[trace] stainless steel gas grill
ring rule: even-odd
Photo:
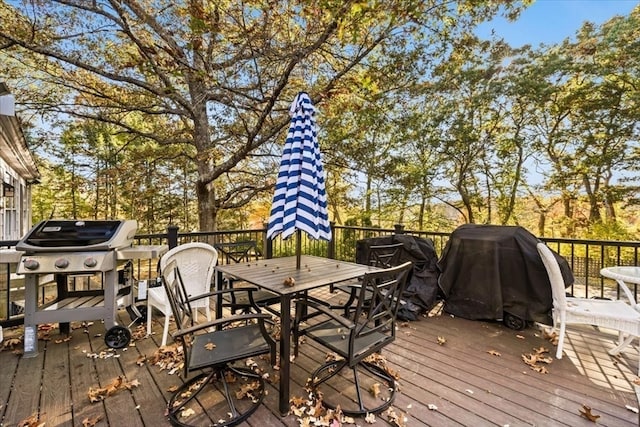
[[[31,357],[37,355],[37,325],[44,323],[61,323],[61,332],[65,324],[68,333],[68,322],[98,319],[104,319],[105,326],[112,334],[112,342],[105,337],[107,345],[117,348],[128,344],[130,336],[128,329],[118,326],[115,319],[116,315],[118,291],[118,258],[118,251],[131,247],[137,228],[137,222],[133,220],[100,220],[96,221],[68,220],[47,220],[39,223],[23,237],[16,246],[16,250],[24,252],[17,267],[17,274],[25,274],[25,310],[24,357]],[[56,280],[57,294],[55,299],[42,305],[38,305],[38,290],[40,278],[53,273]],[[101,278],[102,290],[69,290],[68,280],[71,276],[95,276]]]

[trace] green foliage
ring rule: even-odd
[[[501,40],[478,40],[472,33],[475,24],[501,13],[512,19],[530,2],[490,1],[330,1],[158,2],[79,3],[49,0],[25,6],[0,4],[0,69],[10,82],[21,88],[16,95],[27,121],[39,114],[62,121],[59,138],[33,138],[42,147],[44,179],[34,198],[35,216],[134,217],[147,232],[163,231],[170,222],[186,229],[246,228],[265,220],[288,120],[287,109],[296,92],[306,89],[316,104],[320,143],[324,154],[332,220],[385,228],[399,222],[410,228],[447,230],[463,222],[535,225],[540,234],[575,237],[589,233],[632,233],[639,228],[630,214],[639,204],[640,46],[639,6],[627,17],[617,17],[600,26],[585,24],[572,39],[551,47],[513,49]],[[533,171],[539,179],[528,182]]]
[[[637,240],[637,234],[630,232],[626,226],[616,221],[606,223],[600,222],[591,225],[588,230],[584,238],[598,240],[618,240],[622,241]]]

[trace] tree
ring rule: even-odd
[[[581,193],[586,195],[588,213],[583,221],[587,225],[602,221],[601,206],[605,206],[610,219],[615,220],[614,204],[637,191],[637,187],[627,186],[623,191],[612,184],[612,175],[637,168],[637,157],[633,154],[638,140],[638,119],[640,112],[638,105],[638,16],[640,8],[636,8],[628,18],[617,17],[598,28],[586,22],[578,33],[576,42],[566,39],[561,45],[532,54],[531,70],[537,85],[531,89],[531,98],[537,112],[533,118],[534,145],[539,161],[550,166],[550,172],[545,184],[546,188],[560,193],[567,228],[564,234],[573,237],[578,218],[573,213]]]
[[[432,52],[440,52],[474,23],[489,18],[502,9],[513,18],[520,7],[507,0],[451,3],[445,0],[342,1],[303,1],[247,0],[243,2],[192,0],[175,1],[123,0],[36,0],[17,4],[0,3],[0,49],[29,60],[35,67],[33,76],[43,83],[66,89],[50,93],[32,105],[33,109],[111,124],[122,131],[164,146],[188,146],[183,155],[193,160],[197,176],[196,191],[200,229],[215,230],[220,211],[244,205],[274,184],[274,164],[263,160],[277,157],[280,151],[277,143],[288,123],[286,111],[297,90],[308,90],[316,103],[328,102],[336,93],[353,88],[352,74],[373,64],[367,62],[372,52],[389,50],[389,55],[379,55],[377,68],[401,72],[409,66],[414,48],[432,44]],[[132,114],[143,117],[142,123],[128,120]]]

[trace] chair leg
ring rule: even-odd
[[[355,397],[346,394],[341,392],[336,394],[342,397],[342,401],[332,403],[332,396],[327,393],[323,393],[323,402],[325,406],[331,409],[335,409],[339,406],[344,414],[352,416],[361,416],[370,413],[378,413],[388,408],[394,402],[396,391],[396,386],[395,379],[388,374],[381,368],[375,365],[365,362],[361,362],[351,369],[354,377]],[[375,379],[384,383],[381,389],[388,390],[389,395],[386,399],[381,399],[382,403],[373,407],[368,407],[363,398],[369,395],[369,391],[363,393],[358,371],[358,367],[364,369]],[[338,374],[344,368],[348,366],[346,360],[340,360],[326,363],[314,371],[308,380],[307,387],[315,392],[319,386]],[[349,403],[356,404],[358,408],[350,408]]]
[[[616,343],[616,347],[607,352],[611,355],[616,355],[618,354],[632,342],[636,337],[632,335],[627,335],[629,336],[624,337],[624,334],[620,333],[618,342]]]
[[[147,300],[147,314],[146,312],[147,320],[147,336],[151,336],[152,322],[152,315],[153,307],[149,302],[149,300]]]
[[[172,317],[168,314],[165,314],[165,318],[163,334],[161,346],[165,346],[167,342],[168,336],[169,327],[170,317]]]
[[[171,424],[175,426],[207,425],[215,425],[219,427],[233,426],[246,420],[260,405],[265,394],[265,384],[262,376],[247,368],[226,366],[206,373],[202,373],[184,383],[179,389],[175,391],[168,404],[168,413]],[[208,401],[207,398],[216,403],[203,407],[198,405],[197,400]],[[183,411],[189,408],[195,410],[198,414],[185,415]],[[249,386],[251,395],[241,392],[242,396],[238,395],[242,388]],[[214,397],[209,393],[218,393],[224,396]],[[199,397],[201,393],[207,393],[207,397]]]
[[[347,301],[344,305],[344,315],[346,318],[350,318],[350,313],[352,306],[354,302],[357,298],[357,293],[358,289],[356,287],[352,287],[349,297]]]
[[[558,342],[556,354],[556,358],[558,359],[562,359],[563,352],[563,348],[564,340],[566,332],[566,325],[564,321],[565,320],[562,320],[560,325],[560,329]]]

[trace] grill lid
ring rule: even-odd
[[[15,249],[32,253],[38,252],[69,251],[96,251],[117,249],[130,246],[137,230],[137,222],[133,220],[46,220],[39,223],[18,242]]]

